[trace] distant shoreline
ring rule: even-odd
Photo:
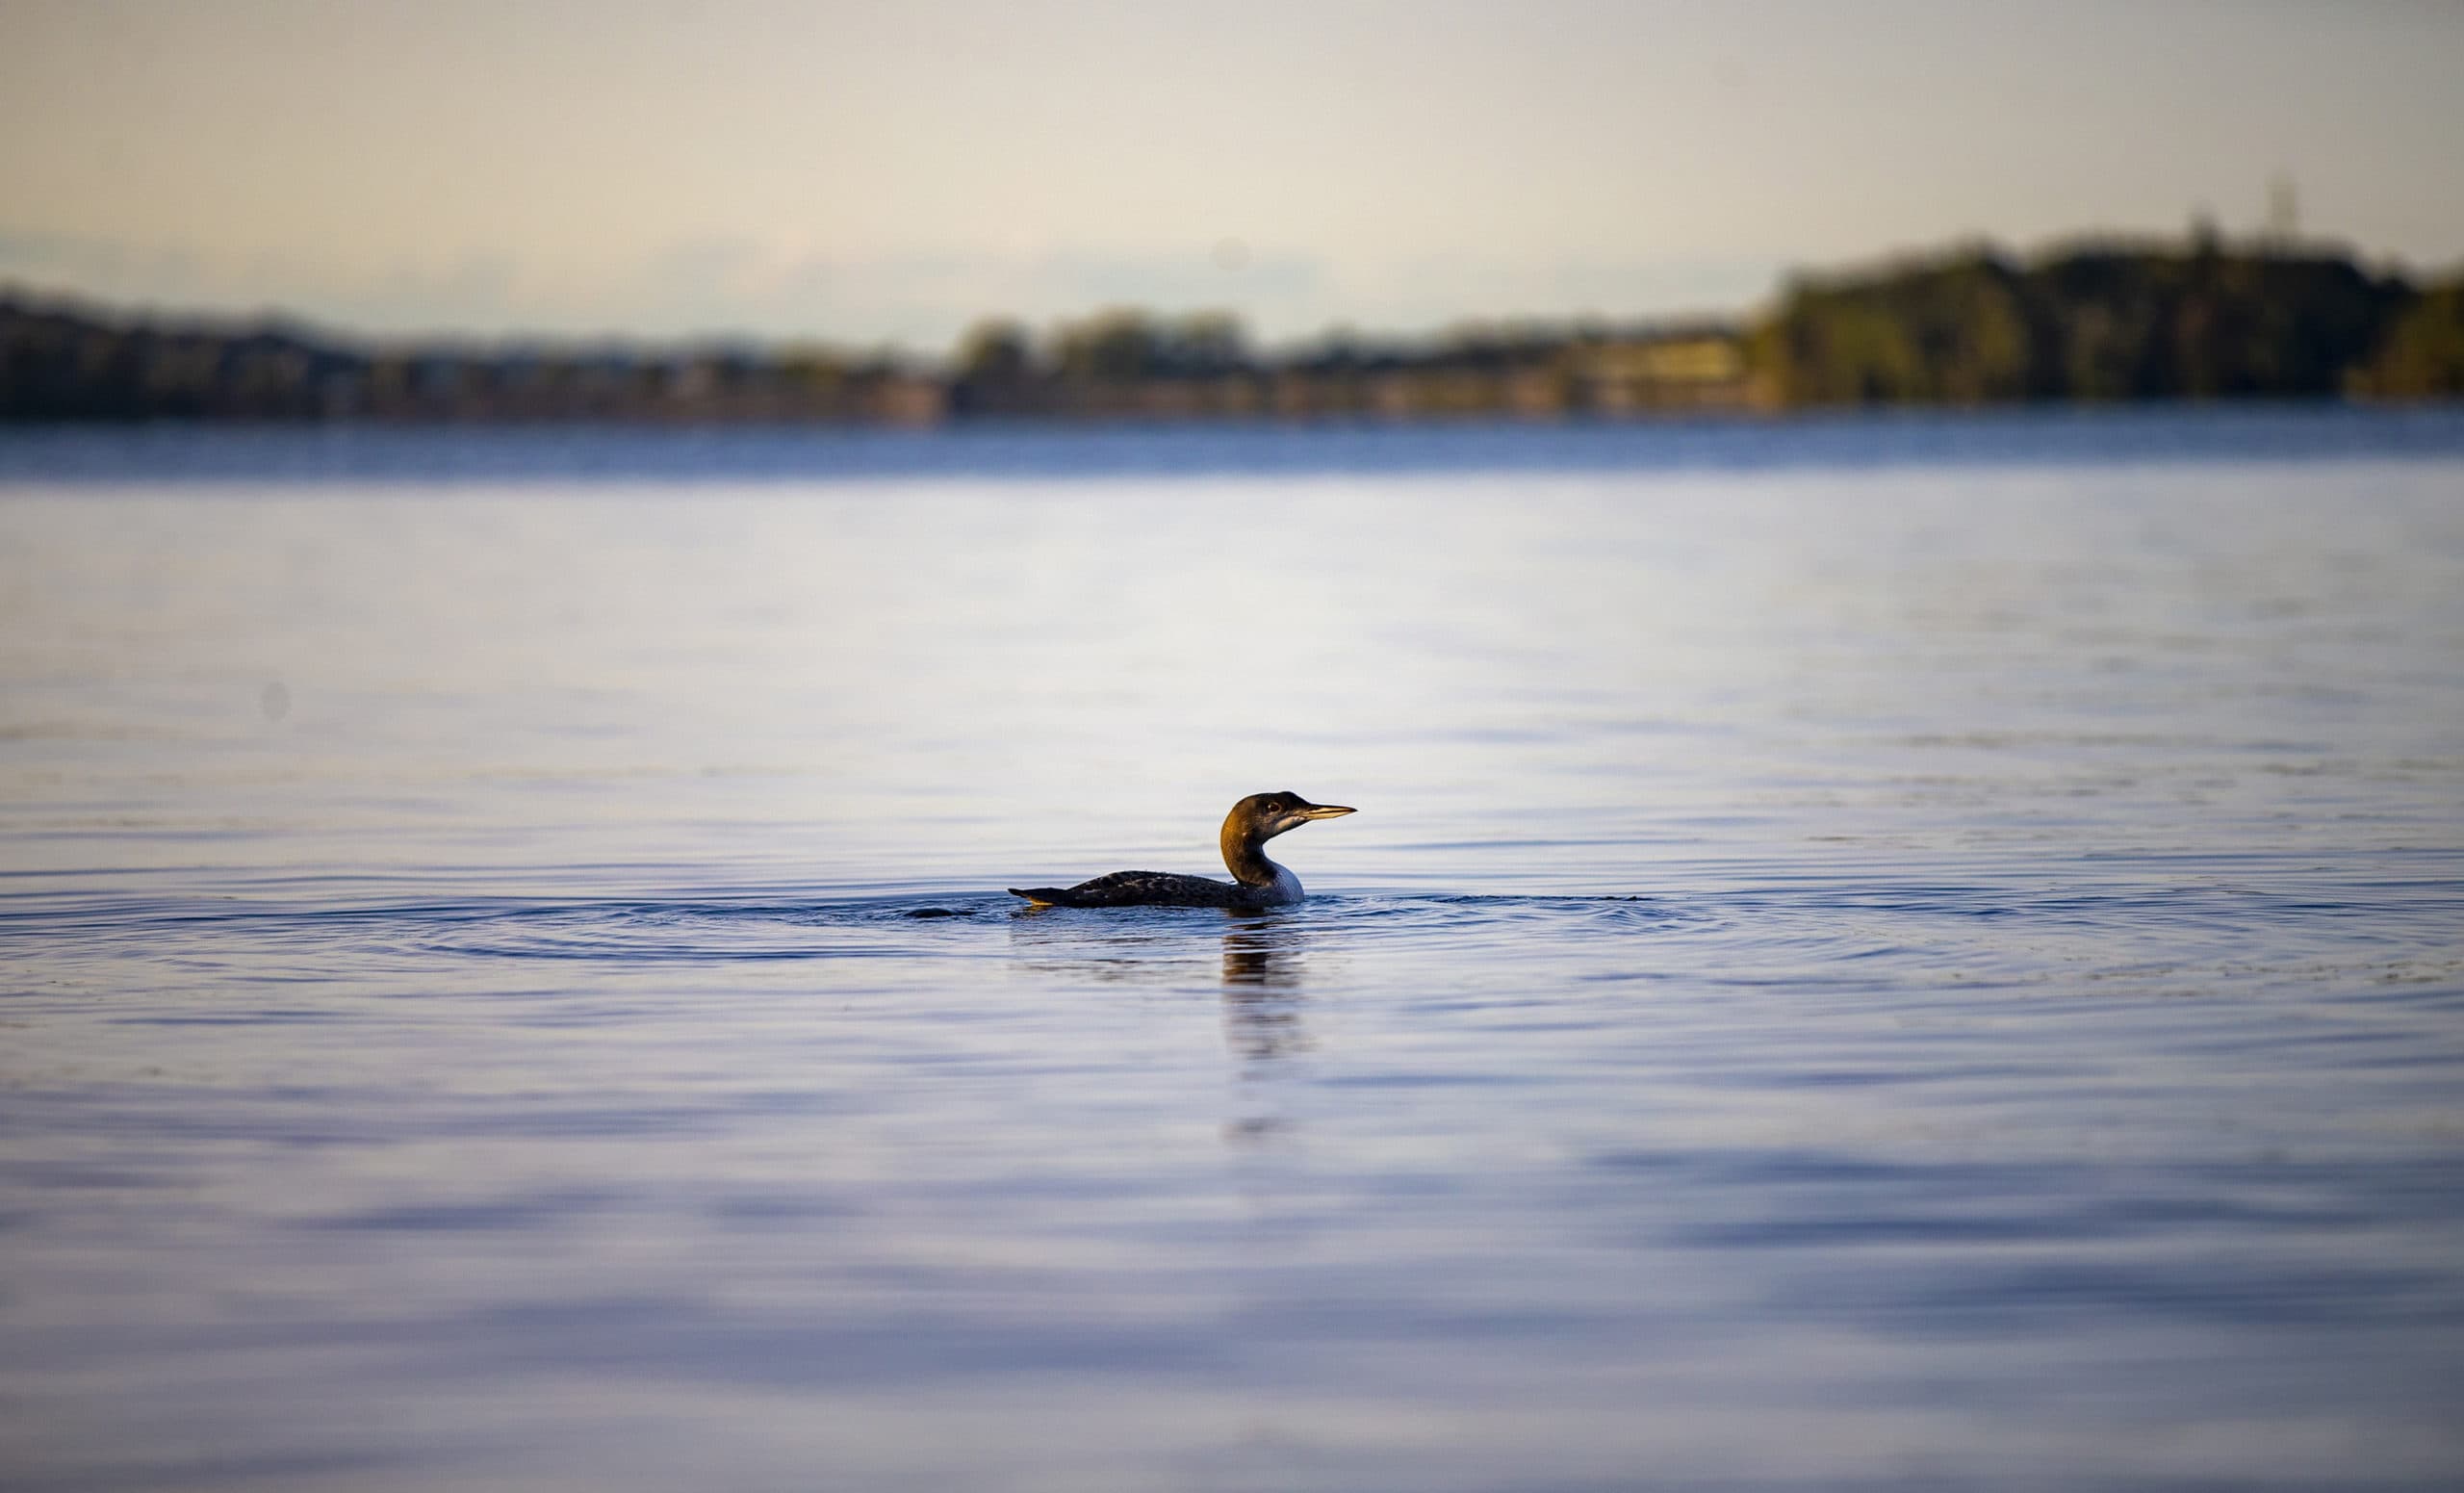
[[[2446,399],[2464,396],[2464,278],[2426,286],[2368,270],[2345,253],[2279,243],[2234,245],[2199,236],[2178,245],[2077,245],[2026,261],[1989,247],[1960,247],[1839,274],[1799,276],[1770,313],[1753,321],[1480,324],[1422,341],[1333,335],[1294,351],[1257,352],[1231,317],[1108,311],[1037,336],[1013,321],[987,321],[940,361],[808,347],[692,343],[652,348],[361,341],[275,319],[253,324],[131,317],[71,299],[0,289],[0,424],[186,422],[339,425],[929,426],[1018,424],[1600,422],[1878,406],[2113,405],[2187,399]]]

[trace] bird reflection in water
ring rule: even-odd
[[[1222,987],[1227,1043],[1236,1055],[1254,1063],[1270,1062],[1311,1045],[1300,1016],[1302,951],[1299,925],[1286,916],[1269,915],[1234,918],[1222,938]]]
[[[1265,1145],[1289,1136],[1294,1122],[1284,1111],[1292,1098],[1288,1059],[1314,1046],[1302,1017],[1303,937],[1300,922],[1286,914],[1234,917],[1222,934],[1221,998],[1226,1046],[1235,1060],[1233,1112],[1223,1128],[1224,1140],[1240,1147]]]
[[[1205,924],[1220,923],[1220,997],[1225,1044],[1232,1059],[1241,1110],[1224,1129],[1228,1140],[1260,1142],[1289,1130],[1289,1122],[1275,1113],[1289,1085],[1275,1081],[1285,1061],[1314,1045],[1303,1019],[1304,921],[1288,912],[1202,914]],[[1165,917],[1087,916],[1084,913],[1041,908],[1015,912],[1009,924],[1015,951],[1030,968],[1110,982],[1188,986],[1203,944],[1189,914],[1176,912]]]

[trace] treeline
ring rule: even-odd
[[[1854,273],[1801,277],[1754,323],[1471,325],[1435,339],[1367,341],[1338,334],[1286,352],[1257,350],[1231,317],[1109,312],[1038,335],[1013,321],[982,323],[940,365],[818,348],[367,345],[285,324],[237,327],[120,318],[90,307],[0,295],[0,420],[582,421],[930,423],[966,419],[1553,418],[1864,403],[1954,403],[2270,397],[2452,398],[2464,394],[2464,281],[2421,288],[2335,255],[2265,245],[2230,250],[2208,236],[2181,245],[2084,245],[2021,262],[1989,249],[1960,250]]]
[[[1212,313],[1172,319],[1118,310],[1064,325],[1043,339],[1008,321],[980,324],[942,368],[817,348],[363,348],[292,327],[224,328],[120,321],[86,307],[34,304],[0,296],[0,418],[27,421],[192,419],[436,421],[816,422],[928,424],[953,418],[1099,419],[1532,416],[1740,406],[1750,398],[1740,334],[1725,324],[1634,329],[1469,327],[1424,343],[1368,344],[1338,336],[1297,352],[1266,356],[1250,347],[1236,320]]]
[[[245,420],[552,421],[716,420],[894,422],[935,419],[941,399],[939,384],[886,357],[849,358],[817,349],[560,348],[484,348],[440,344],[373,348],[279,324],[237,329],[208,323],[129,322],[83,306],[33,303],[0,295],[0,418],[26,421]]]
[[[956,417],[1107,419],[1232,417],[1398,419],[1602,415],[1741,406],[1753,398],[1741,333],[1725,322],[1618,328],[1601,326],[1470,325],[1424,342],[1366,342],[1342,334],[1281,355],[1261,355],[1246,345],[1237,322],[1213,313],[1171,320],[1120,310],[1065,325],[1041,342],[1014,322],[985,322],[964,339],[950,367],[948,409]]]
[[[1784,405],[1872,403],[1932,404],[2323,397],[2437,398],[2464,394],[2464,293],[2455,282],[2424,292],[2398,275],[2374,275],[2344,256],[2272,247],[2232,252],[2204,235],[2183,247],[2082,245],[2022,264],[1989,249],[1955,252],[1851,275],[1801,277],[1752,333],[1751,361],[1773,402]]]

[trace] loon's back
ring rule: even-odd
[[[1236,909],[1259,908],[1296,899],[1296,883],[1292,897],[1281,896],[1282,886],[1251,887],[1185,874],[1129,870],[1104,875],[1069,888],[1010,888],[1013,893],[1039,905],[1090,908],[1136,906],[1219,907]]]

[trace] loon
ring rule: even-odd
[[[1033,905],[1091,908],[1133,906],[1191,906],[1251,910],[1297,903],[1305,893],[1294,873],[1264,856],[1263,842],[1307,822],[1351,814],[1353,808],[1314,804],[1290,791],[1250,795],[1239,801],[1225,817],[1219,836],[1220,852],[1235,880],[1232,884],[1196,876],[1136,870],[1116,872],[1067,888],[1008,888]]]

